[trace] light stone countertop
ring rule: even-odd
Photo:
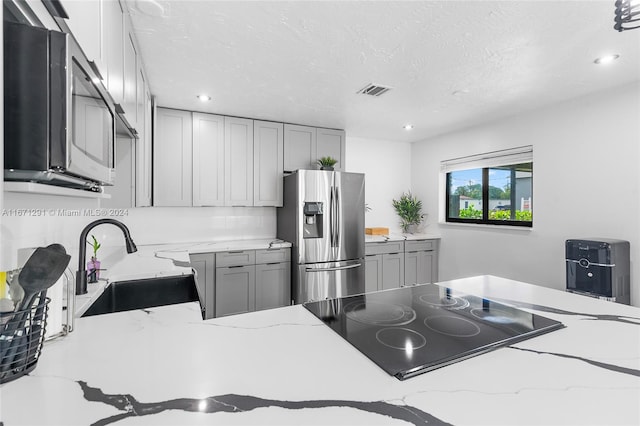
[[[416,233],[412,234],[400,234],[378,235],[365,235],[365,243],[376,242],[394,241],[413,240],[419,240],[438,239],[442,238],[438,234],[426,233]]]
[[[284,248],[291,247],[290,243],[276,238],[272,239],[245,240],[151,245],[140,245],[135,253],[128,254],[122,250],[116,252],[102,260],[102,267],[106,268],[102,273],[97,283],[87,283],[87,294],[76,296],[76,305],[75,309],[76,317],[81,316],[105,290],[109,283],[154,278],[188,275],[192,274],[189,255],[197,253],[207,253],[240,250],[251,250]]]
[[[458,290],[496,300],[563,322],[565,328],[483,354],[403,381],[390,376],[300,305],[202,321],[197,302],[81,318],[76,331],[63,338],[47,342],[34,372],[0,387],[2,421],[7,425],[86,425],[90,424],[155,425],[305,425],[418,425],[431,424],[478,425],[640,425],[640,309],[497,277],[481,276],[441,283]]]

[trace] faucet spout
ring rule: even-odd
[[[76,275],[76,295],[85,294],[87,293],[87,275],[85,267],[86,263],[86,253],[87,237],[91,229],[102,224],[111,224],[117,226],[124,233],[126,251],[130,254],[137,251],[137,248],[130,235],[129,229],[121,222],[114,219],[104,218],[89,223],[81,232],[79,242],[79,266]]]

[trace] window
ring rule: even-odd
[[[446,222],[520,226],[531,227],[533,222],[533,209],[532,186],[533,175],[532,146],[518,148],[445,161],[441,163],[442,170],[446,175]]]

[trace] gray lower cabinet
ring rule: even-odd
[[[191,254],[190,259],[192,267],[196,273],[196,283],[204,319],[206,319],[291,305],[290,284],[290,248],[283,249],[243,250],[213,253]]]
[[[386,241],[382,242],[367,243],[365,247],[365,291],[368,292],[400,287],[404,282],[404,241]]]
[[[255,265],[249,265],[245,266],[240,266],[216,268],[215,289],[215,316],[218,317],[235,314],[250,312],[256,310],[256,299],[255,295],[256,283],[256,269]]]
[[[196,274],[195,279],[197,289],[200,301],[201,308],[203,315],[203,319],[209,319],[215,317],[215,253],[203,253],[201,254],[190,254],[190,263]]]
[[[290,262],[284,262],[282,263],[275,263],[256,265],[255,302],[255,310],[261,310],[287,306],[291,304]]]
[[[401,287],[407,285],[436,282],[438,278],[438,240],[413,240],[409,241],[396,241],[374,242],[367,243],[365,247],[366,254],[365,263],[365,291],[368,292]]]
[[[436,282],[438,279],[438,273],[437,240],[413,240],[409,241],[405,241],[405,251],[404,255],[405,259],[405,270],[404,285],[412,285]]]

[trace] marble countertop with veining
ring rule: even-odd
[[[451,288],[501,301],[562,322],[566,328],[477,356],[403,381],[391,377],[300,305],[202,321],[197,302],[82,318],[77,321],[74,333],[46,343],[36,369],[30,375],[0,386],[1,420],[7,425],[194,425],[198,424],[251,425],[390,425],[413,424],[494,425],[640,425],[640,309],[496,277],[483,276],[444,282]]]
[[[239,250],[251,250],[284,248],[291,247],[291,243],[275,238],[274,239],[240,240],[208,242],[162,244],[154,245],[140,245],[135,253],[127,254],[122,250],[116,251],[102,260],[101,267],[106,269],[101,272],[100,279],[95,283],[88,283],[86,294],[76,296],[75,309],[76,316],[81,316],[102,293],[111,282],[117,282],[185,275],[192,275],[189,254],[219,252]]]

